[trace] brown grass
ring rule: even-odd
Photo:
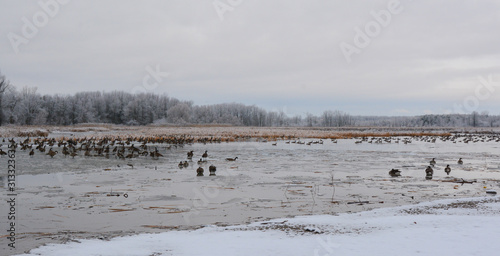
[[[140,137],[174,137],[178,138],[185,137],[193,138],[194,142],[205,142],[211,138],[219,140],[221,142],[227,142],[251,140],[263,140],[272,141],[302,139],[346,139],[366,137],[390,137],[413,136],[417,137],[428,136],[449,136],[455,133],[459,133],[470,132],[470,133],[493,132],[492,128],[487,129],[473,128],[436,128],[424,127],[404,128],[382,127],[247,127],[223,125],[195,125],[180,127],[182,126],[131,126],[104,124],[80,124],[71,126],[8,126],[0,127],[0,137],[46,137],[54,131],[59,131],[69,133],[73,133],[71,137],[82,138],[94,138],[99,139],[104,137],[111,138],[132,139]],[[493,131],[500,134],[500,128]]]
[[[142,227],[157,229],[166,229],[170,230],[173,229],[177,229],[180,227],[176,226],[170,226],[154,225],[142,225]]]
[[[41,206],[36,208],[33,210],[46,209],[51,209],[56,207],[53,206]]]
[[[113,124],[101,123],[82,123],[80,124],[76,124],[72,126],[75,127],[92,127],[90,128],[98,127],[112,129],[114,125]]]
[[[119,212],[132,211],[136,209],[125,209],[113,208],[108,209],[111,211],[109,212]]]
[[[33,130],[35,131],[21,131],[17,132],[16,136],[19,137],[46,137],[50,134],[49,133],[48,131],[37,130]]]

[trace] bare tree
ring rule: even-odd
[[[315,125],[317,117],[310,113],[306,113],[306,123],[308,127],[316,126]]]
[[[479,113],[477,111],[473,111],[471,114],[471,122],[470,122],[472,127],[477,127],[479,123]]]
[[[4,118],[2,101],[4,92],[5,92],[10,85],[9,81],[5,79],[7,78],[6,77],[0,73],[0,126],[3,124]]]
[[[334,115],[333,111],[327,110],[328,111],[324,111],[322,117],[323,126],[328,127],[332,127],[334,123]],[[312,126],[312,125],[313,124],[309,125]]]

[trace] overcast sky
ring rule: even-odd
[[[0,71],[19,89],[25,86],[36,87],[41,94],[70,94],[81,91],[113,91],[165,93],[180,100],[190,100],[199,105],[229,102],[260,106],[269,110],[282,110],[289,115],[311,113],[318,114],[327,109],[345,111],[355,115],[415,115],[487,111],[491,114],[500,114],[500,0],[446,0],[442,1],[380,0],[353,1],[343,0],[257,0],[99,1],[66,0],[12,1],[0,0]]]

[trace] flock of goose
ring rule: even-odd
[[[425,169],[426,179],[428,179],[429,180],[433,178],[434,171],[432,167],[435,167],[436,163],[435,158],[431,158],[433,159],[429,162],[429,166]],[[389,175],[392,177],[397,177],[401,176],[401,171],[398,169],[392,169],[389,171]],[[447,175],[449,175],[451,171],[451,168],[449,164],[448,163],[444,169],[444,170]],[[458,163],[456,164],[463,165],[463,161],[462,158],[458,158],[460,159],[456,162]]]
[[[204,176],[204,170],[202,166],[203,165],[208,162],[207,161],[208,155],[208,151],[205,151],[197,162],[199,166],[196,171],[197,172],[197,176]],[[215,171],[216,173],[216,168],[213,164],[209,166],[209,176],[216,176]],[[179,169],[186,168],[189,166],[189,162],[187,161],[180,161],[178,165]],[[194,151],[191,151],[187,152],[187,159],[191,161],[194,156]],[[227,158],[224,160],[229,161],[235,161],[239,158],[237,157],[233,157],[235,158]]]
[[[399,142],[406,144],[411,143],[413,140],[418,141],[433,143],[439,140],[443,142],[449,141],[453,143],[457,143],[459,142],[466,143],[473,142],[471,143],[484,142],[489,142],[493,141],[496,142],[500,142],[500,135],[498,134],[461,134],[453,134],[455,135],[437,136],[419,136],[397,137],[392,136],[386,137],[361,137],[356,139],[355,143],[358,144],[365,142],[366,143],[401,143]]]
[[[97,138],[93,137],[89,138],[49,138],[45,137],[27,138],[18,142],[13,139],[8,140],[10,145],[23,151],[27,151],[30,157],[36,154],[44,154],[53,158],[60,153],[66,157],[75,157],[81,155],[85,157],[104,157],[108,158],[111,156],[121,159],[135,158],[140,157],[150,157],[154,160],[164,156],[158,150],[159,144],[168,144],[162,147],[168,150],[174,147],[181,147],[185,144],[198,143],[217,143],[230,140],[221,138],[209,137],[196,138],[187,135],[173,136],[134,136],[123,137],[110,135]],[[496,134],[456,134],[447,136],[412,136],[398,137],[394,136],[382,137],[370,137],[366,136],[355,138],[355,144],[366,143],[402,143],[407,144],[413,141],[420,141],[434,143],[438,140],[445,142],[446,141],[466,143],[487,142],[500,142],[500,135]],[[301,144],[308,145],[324,143],[322,139],[306,142],[299,139],[285,141],[286,144]],[[197,175],[202,177],[204,171],[201,165],[207,163],[208,152],[205,151],[198,162],[200,166],[197,170]],[[434,172],[433,168],[437,162],[433,158],[425,171],[427,179],[432,179]],[[389,173],[390,176],[395,177],[401,176],[401,172],[397,169],[392,169]],[[178,168],[185,168],[189,166],[188,161],[179,161]],[[187,152],[187,159],[191,161],[194,156],[194,151]],[[216,167],[212,165],[209,167],[210,175],[215,175]],[[2,148],[0,143],[0,157],[7,154]],[[449,176],[451,169],[448,164],[444,170]],[[226,158],[227,161],[236,161],[237,157],[233,158]],[[331,143],[337,143],[337,139],[331,138]],[[457,163],[462,165],[464,161],[460,158]],[[272,145],[277,146],[278,142],[273,142]],[[5,137],[2,142],[6,142]],[[54,148],[61,150],[60,152]]]
[[[155,159],[163,156],[158,149],[158,145],[163,144],[169,144],[164,148],[169,149],[187,144],[196,143],[219,143],[224,140],[221,138],[208,137],[196,138],[186,135],[176,136],[155,136],[123,137],[110,135],[97,138],[93,137],[89,138],[46,138],[48,137],[27,138],[18,142],[13,139],[8,139],[11,148],[18,149],[22,151],[28,151],[31,157],[37,154],[44,154],[54,158],[58,153],[62,154],[66,157],[74,157],[80,155],[87,157],[107,157],[114,156],[121,159],[132,158],[143,156],[149,156]],[[0,144],[0,155],[7,154],[1,148],[3,144]],[[53,149],[57,147],[60,151]],[[5,137],[2,142],[6,142]]]
[[[393,136],[385,137],[370,137],[366,136],[355,138],[355,144],[368,143],[382,144],[383,143],[402,143],[407,144],[413,141],[418,141],[430,143],[435,143],[439,141],[445,142],[449,141],[453,143],[466,143],[489,142],[500,142],[500,134],[454,134],[456,135],[438,136],[415,136],[397,137]],[[435,157],[429,162],[429,166],[425,170],[425,175],[426,179],[432,179],[434,174],[434,169],[436,164]],[[305,142],[299,140],[287,141],[284,143],[288,144],[292,143],[308,145],[317,144],[323,144],[323,139]],[[398,169],[391,169],[388,174],[392,177],[397,177],[401,176],[401,171]],[[443,171],[448,175],[451,173],[451,168],[449,164],[447,164]],[[458,159],[457,164],[462,165],[463,163],[462,157]],[[337,139],[331,139],[332,143],[337,143]],[[272,146],[277,146],[277,143],[273,143]]]
[[[43,153],[53,158],[59,152],[53,149],[55,147],[62,148],[61,153],[67,156],[75,157],[82,154],[86,156],[107,156],[113,153],[120,158],[130,158],[142,156],[162,157],[157,148],[151,149],[151,144],[166,144],[171,145],[165,148],[169,149],[173,146],[181,146],[185,144],[200,143],[218,143],[231,140],[229,138],[203,137],[200,138],[187,135],[167,136],[131,136],[123,137],[110,135],[97,138],[93,137],[89,138],[46,138],[48,137],[27,138],[19,143],[9,138],[10,143],[15,145],[23,151],[29,150],[30,157],[38,152]],[[500,134],[456,134],[447,136],[411,136],[399,137],[395,136],[381,137],[372,137],[366,136],[354,137],[356,144],[365,143],[412,143],[413,140],[434,143],[438,140],[445,142],[450,141],[454,143],[460,142],[464,143],[489,142],[491,141],[500,142]],[[298,139],[284,142],[287,144],[291,143],[309,145],[318,144],[324,144],[322,139],[306,142]],[[2,150],[0,145],[0,155],[4,155],[7,153]],[[337,139],[331,138],[331,143],[337,143]],[[275,146],[279,143],[275,142],[271,145]],[[4,137],[3,142],[7,142]],[[140,146],[136,147],[137,142]]]
[[[493,141],[496,142],[500,142],[500,134],[454,134],[456,135],[432,136],[418,136],[414,135],[410,136],[382,136],[378,137],[374,136],[365,136],[351,137],[355,140],[354,142],[355,144],[368,143],[372,144],[395,143],[402,143],[406,144],[411,143],[414,141],[418,141],[431,143],[435,143],[438,141],[444,142],[449,141],[453,143],[466,143],[489,142]],[[305,145],[322,144],[324,143],[322,139],[305,142],[306,141],[296,140],[289,140],[284,143],[289,144],[300,144]],[[331,141],[333,143],[337,143],[337,139],[332,138]],[[279,144],[275,142],[271,145],[276,146]],[[267,143],[267,140],[262,141]]]
[[[140,146],[135,146],[131,138],[123,140],[119,138],[108,138],[106,137],[101,139],[89,138],[91,139],[77,139],[73,138],[67,139],[63,138],[59,139],[51,138],[38,138],[32,139],[28,138],[18,143],[13,139],[9,140],[10,146],[12,148],[18,148],[22,151],[29,151],[29,156],[32,157],[36,154],[44,154],[53,158],[60,152],[53,149],[57,147],[61,150],[61,154],[65,157],[73,157],[80,155],[87,157],[96,157],[100,156],[109,158],[112,155],[120,159],[133,158],[141,156],[149,156],[156,159],[163,156],[159,151],[157,147],[151,148],[153,147],[146,145],[150,140],[142,139],[134,140],[140,142]]]
[[[168,150],[172,148],[182,147],[186,144],[197,143],[219,143],[225,140],[221,138],[208,137],[202,138],[195,138],[184,135],[182,136],[150,136],[130,137],[106,136],[99,138],[46,138],[48,137],[27,138],[23,140],[17,141],[13,139],[2,139],[3,143],[9,142],[9,148],[14,148],[21,151],[26,151],[31,158],[36,154],[42,154],[53,158],[60,153],[65,157],[75,158],[76,156],[93,157],[104,157],[109,158],[112,156],[119,159],[128,159],[140,157],[151,157],[151,159],[158,159],[164,155],[158,151],[159,144],[169,144],[162,147]],[[197,170],[197,175],[202,177],[204,171],[201,165],[207,163],[208,152],[205,151],[198,162],[200,166]],[[212,165],[209,168],[210,175],[215,177],[216,167]],[[181,161],[178,166],[184,168],[189,166],[188,161]],[[3,144],[0,144],[0,156],[7,155],[7,152],[2,149]],[[192,161],[194,150],[187,153],[188,159]],[[236,161],[238,157],[226,158],[227,161]],[[133,166],[131,163],[127,165]]]

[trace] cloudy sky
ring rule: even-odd
[[[311,113],[318,114],[327,109],[345,111],[355,115],[414,115],[487,111],[491,114],[500,114],[500,0],[445,0],[441,1],[381,0],[352,1],[342,0],[220,0],[137,1],[112,0],[104,1],[60,0],[14,1],[0,0],[0,70],[17,88],[36,87],[41,94],[70,94],[81,91],[113,91],[166,93],[181,100],[190,100],[199,105],[229,102],[257,105],[270,110],[282,110],[289,115]]]

